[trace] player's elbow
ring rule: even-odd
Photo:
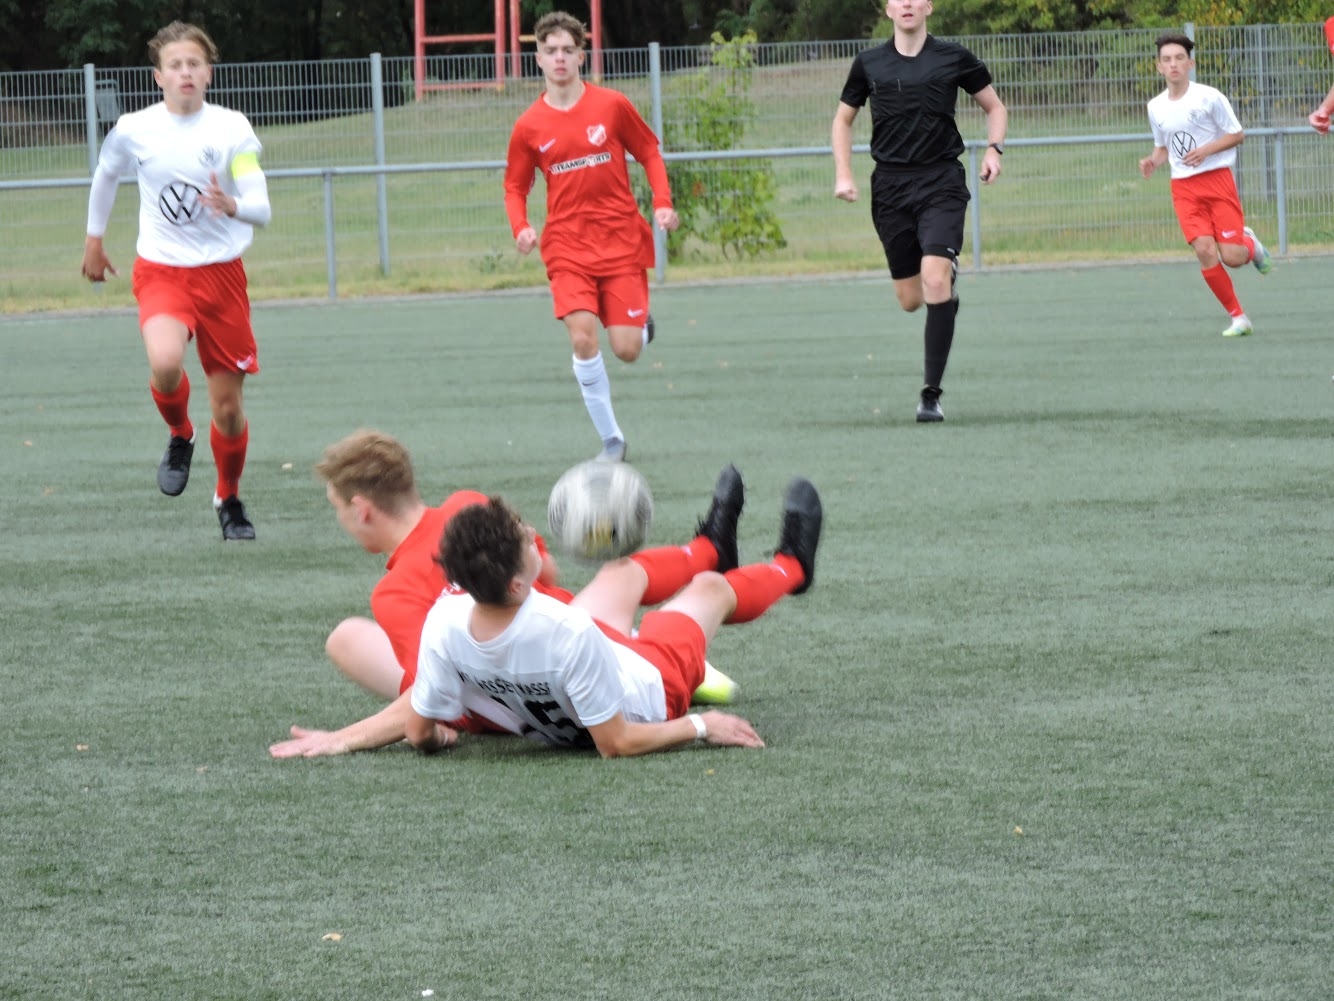
[[[632,756],[636,753],[620,740],[595,740],[596,748],[601,758],[608,759]]]
[[[440,743],[437,726],[434,720],[426,719],[414,713],[405,723],[404,728],[406,741],[420,751],[427,752],[438,750]]]

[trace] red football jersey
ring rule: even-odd
[[[672,204],[665,163],[656,136],[627,97],[616,91],[586,83],[584,93],[571,109],[551,108],[543,95],[520,116],[511,134],[505,176],[505,207],[514,236],[528,226],[527,199],[539,169],[547,183],[547,217],[538,243],[548,272],[570,270],[596,277],[632,273],[654,266],[653,232],[640,210],[630,186],[626,155],[627,151],[643,166],[653,193],[653,208],[670,208]]]

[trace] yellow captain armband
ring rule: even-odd
[[[232,177],[236,179],[261,171],[257,152],[245,152],[237,155],[232,161],[230,168]]]

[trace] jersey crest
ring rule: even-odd
[[[605,144],[607,140],[607,131],[604,125],[600,124],[596,124],[588,127],[586,132],[589,142],[596,146],[601,146]]]

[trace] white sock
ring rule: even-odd
[[[623,439],[623,435],[615,417],[612,405],[609,380],[601,353],[586,361],[575,357],[573,361],[573,371],[579,384],[586,409],[596,429],[604,443],[614,439]]]

